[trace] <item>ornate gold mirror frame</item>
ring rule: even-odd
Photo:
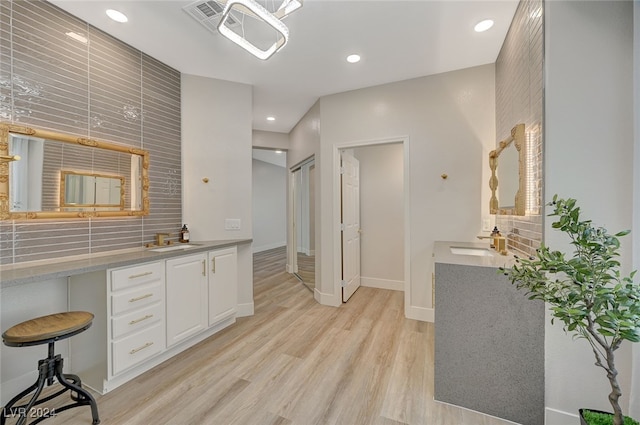
[[[149,214],[149,177],[148,173],[149,167],[149,154],[146,150],[134,148],[105,141],[79,137],[10,123],[0,123],[0,220],[17,219],[47,219],[134,216],[144,216]],[[98,206],[94,206],[80,210],[65,210],[64,206],[60,206],[54,211],[11,211],[9,195],[10,191],[10,163],[20,158],[9,152],[9,142],[11,134],[30,136],[48,141],[52,141],[82,146],[88,149],[100,149],[128,154],[140,157],[140,173],[139,177],[140,197],[140,209],[119,209],[110,208],[102,209]]]
[[[489,182],[491,191],[490,206],[490,213],[501,215],[515,215],[524,216],[526,207],[526,180],[525,175],[526,171],[525,138],[525,125],[521,123],[512,128],[510,137],[500,142],[497,149],[489,152],[489,164],[491,171],[491,176]],[[518,153],[518,189],[515,195],[515,203],[513,207],[509,208],[500,208],[496,193],[498,186],[498,178],[496,173],[498,166],[498,160],[500,155],[512,142]]]

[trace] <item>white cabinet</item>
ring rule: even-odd
[[[165,321],[164,313],[165,299],[165,275],[163,262],[154,262],[110,271],[109,302],[110,306],[109,323],[111,331],[109,337],[110,345],[110,376],[114,376],[128,369],[161,352],[165,347],[164,325]]]
[[[234,247],[208,252],[209,275],[208,280],[208,325],[212,326],[224,319],[235,314],[237,307],[237,276],[238,272],[237,267],[237,249],[234,245]]]
[[[166,260],[166,295],[167,299],[166,308],[166,326],[167,346],[171,346],[206,329],[208,325],[207,271],[206,269],[207,257],[206,253],[199,253]]]
[[[95,317],[91,328],[69,340],[72,372],[80,375],[85,384],[102,394],[106,393],[235,322],[237,307],[237,247],[233,246],[133,265],[79,274],[69,277],[69,309],[91,311]]]

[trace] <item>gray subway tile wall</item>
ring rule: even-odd
[[[172,232],[176,239],[181,225],[181,130],[180,73],[45,1],[9,1],[0,1],[0,120],[96,139],[148,150],[150,154],[150,215],[143,217],[42,220],[0,221],[0,265],[139,247],[152,241],[156,232]],[[128,164],[117,164],[120,160],[102,155],[94,155],[90,165],[79,161],[73,146],[65,146],[50,154],[52,161],[47,178],[59,179],[60,168],[99,172],[109,166],[118,165],[123,175],[128,175]],[[71,31],[87,38],[86,44],[73,39],[65,34]],[[57,206],[58,194],[50,193],[44,202]]]
[[[510,133],[511,128],[519,123],[525,123],[527,156],[531,157],[527,169],[528,198],[525,216],[513,216],[497,215],[496,223],[502,234],[507,236],[508,249],[531,256],[542,242],[543,205],[543,104],[544,100],[543,77],[543,59],[544,55],[543,42],[543,0],[525,0],[520,2],[496,62],[496,128],[498,140],[504,140]]]

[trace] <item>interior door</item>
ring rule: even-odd
[[[359,176],[359,162],[355,157],[343,151],[341,155],[341,201],[342,245],[342,301],[346,302],[360,286],[360,211]]]

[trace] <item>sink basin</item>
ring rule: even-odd
[[[179,245],[172,245],[164,247],[160,247],[149,249],[149,251],[154,252],[165,252],[169,251],[180,250],[198,246],[199,245],[189,244],[181,244]]]
[[[459,247],[454,247],[450,247],[451,253],[458,255],[486,256],[494,256],[493,251],[486,248]]]

